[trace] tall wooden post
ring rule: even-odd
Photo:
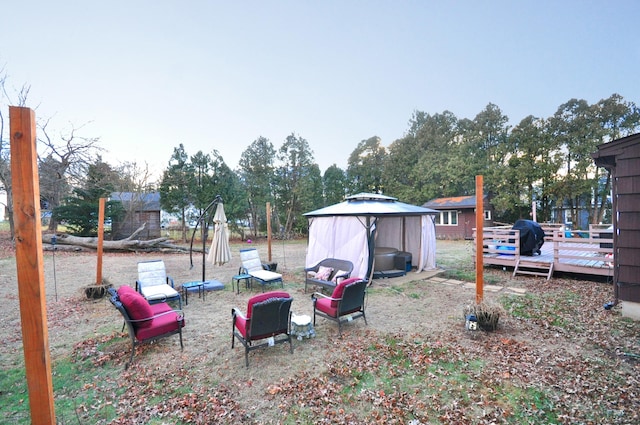
[[[45,424],[52,425],[56,424],[55,415],[50,354],[49,348],[44,279],[43,254],[41,226],[40,197],[37,160],[35,122],[35,114],[31,109],[22,107],[10,107],[10,133],[11,171],[13,195],[13,209],[15,228],[16,258],[18,286],[25,365],[32,424]]]
[[[267,228],[268,250],[268,261],[271,262],[272,260],[271,240],[272,236],[271,223],[271,211],[270,202],[266,202],[266,210]]]
[[[102,275],[103,255],[104,224],[105,206],[105,198],[99,198],[99,210],[98,231],[97,254],[97,266],[96,281],[96,285],[101,285],[103,281]]]
[[[483,247],[484,243],[483,234],[484,209],[483,204],[483,175],[477,175],[476,178],[476,253],[476,304],[482,303],[483,297],[483,288],[484,284],[483,279]]]

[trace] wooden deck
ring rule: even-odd
[[[613,276],[613,258],[612,239],[605,239],[611,232],[600,226],[593,226],[587,231],[569,232],[564,230],[559,226],[543,226],[545,233],[545,242],[541,249],[541,255],[525,256],[520,254],[519,243],[519,230],[513,230],[509,227],[495,227],[485,228],[483,232],[483,260],[485,265],[493,265],[514,268],[514,274],[530,274],[544,276],[548,279],[556,272],[562,272],[601,276]],[[476,236],[474,230],[474,242]]]

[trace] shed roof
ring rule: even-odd
[[[113,192],[110,196],[111,200],[119,201],[126,205],[132,203],[140,204],[139,211],[161,211],[160,202],[160,196],[159,192],[137,193],[139,192]]]
[[[334,216],[417,216],[428,214],[437,214],[438,212],[432,209],[421,207],[400,202],[395,198],[379,194],[365,193],[348,196],[343,202],[303,214],[307,217]]]
[[[448,208],[458,208],[462,209],[467,208],[475,208],[476,204],[476,198],[474,194],[470,196],[459,196],[455,197],[439,198],[433,199],[423,204],[423,207],[436,209],[436,210]],[[487,201],[487,195],[483,195],[483,201]]]

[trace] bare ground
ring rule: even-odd
[[[291,378],[322,375],[342,356],[351,340],[378,340],[385,335],[405,336],[409,339],[430,341],[433,345],[445,341],[493,360],[496,365],[505,362],[502,379],[519,372],[503,358],[507,352],[527,353],[532,363],[548,365],[544,373],[553,375],[560,364],[558,357],[565,358],[569,368],[578,356],[610,357],[629,379],[637,379],[640,368],[637,361],[620,353],[640,351],[639,327],[635,324],[625,325],[628,329],[615,335],[607,332],[607,324],[620,320],[616,312],[603,311],[602,306],[612,296],[610,284],[558,278],[548,282],[537,278],[511,278],[510,273],[499,270],[487,270],[486,274],[498,281],[496,292],[485,291],[486,299],[492,300],[511,292],[510,287],[537,293],[568,286],[585,293],[590,305],[575,305],[575,318],[591,328],[578,335],[556,325],[545,315],[524,320],[505,315],[497,332],[471,336],[464,328],[463,307],[474,302],[475,292],[469,284],[432,279],[434,273],[409,274],[406,278],[374,281],[367,298],[367,323],[357,320],[344,326],[344,338],[338,338],[336,325],[321,318],[317,322],[315,338],[294,342],[294,355],[284,344],[250,353],[250,366],[246,369],[242,345],[231,348],[231,307],[238,307],[245,312],[247,299],[261,289],[242,289],[239,295],[231,290],[231,277],[238,272],[239,262],[237,253],[231,263],[221,267],[206,265],[206,278],[222,281],[226,286],[223,291],[208,292],[204,300],[192,295],[183,307],[186,319],[184,351],[180,351],[177,336],[138,349],[133,366],[122,377],[144,385],[149,381],[188,386],[186,390],[201,396],[213,391],[220,404],[221,417],[235,411],[230,423],[277,423],[287,402],[280,398],[282,389]],[[64,356],[100,356],[123,367],[128,357],[130,342],[121,333],[122,319],[107,300],[86,300],[83,288],[96,282],[96,254],[46,253],[44,261],[51,356],[55,360]],[[103,277],[116,287],[124,284],[135,285],[137,261],[162,258],[176,284],[201,279],[202,261],[199,253],[194,256],[194,268],[190,267],[189,256],[184,254],[108,254],[103,257]],[[271,257],[284,277],[285,288],[294,298],[292,309],[295,313],[313,315],[310,294],[304,294],[303,272],[306,242],[274,243]],[[0,258],[0,319],[7,329],[20,330],[18,291],[14,258]],[[0,338],[0,358],[5,368],[23,364],[20,332],[3,332]],[[468,261],[469,243],[438,241],[439,264],[445,266]],[[94,340],[114,339],[105,352],[96,354]],[[267,246],[256,243],[263,260],[267,260]],[[124,413],[121,420],[113,423],[137,423]],[[640,407],[636,401],[622,407],[621,411]],[[193,423],[203,423],[193,411]],[[122,412],[130,411],[132,407],[120,406]],[[242,245],[236,244],[232,248],[235,254]],[[457,423],[443,419],[438,423]]]

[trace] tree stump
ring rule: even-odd
[[[95,300],[104,298],[108,293],[108,289],[113,287],[113,285],[109,283],[105,283],[97,285],[99,284],[89,285],[84,288],[85,296],[89,299]]]

